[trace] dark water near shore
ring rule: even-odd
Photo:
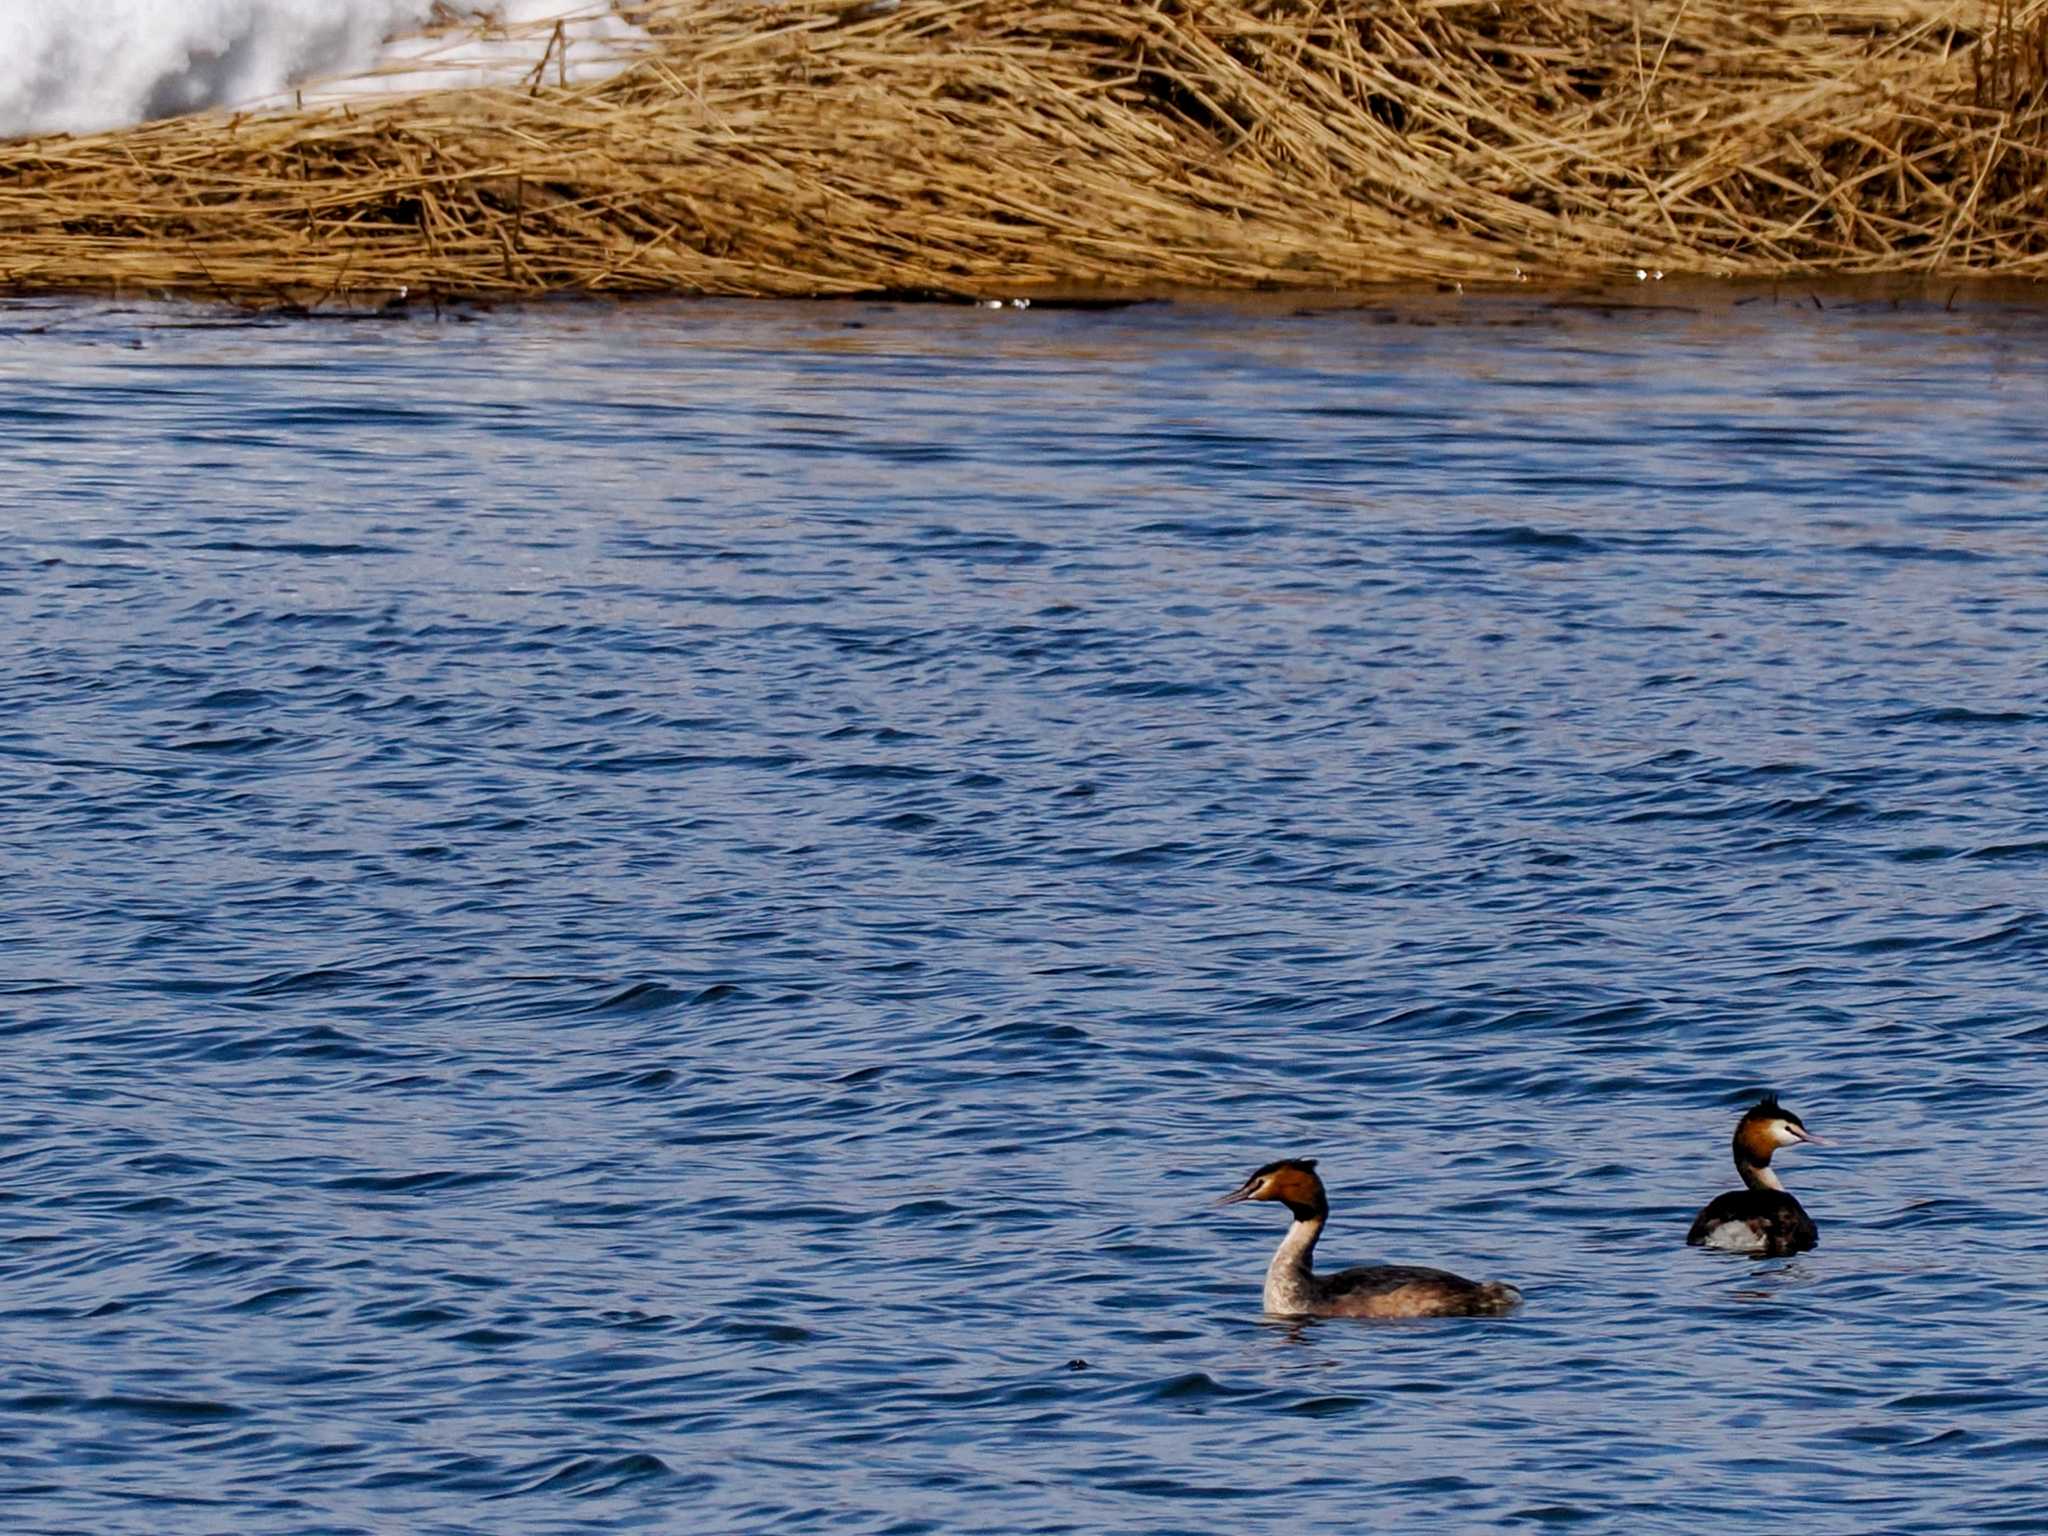
[[[1814,1532],[2048,1530],[2048,756],[2048,308],[1746,303],[1715,294],[1659,311],[1460,301],[1303,314],[1183,304],[1107,313],[714,304],[227,329],[185,312],[64,305],[0,307],[0,420],[13,534],[0,551],[0,1526],[12,1533],[817,1531],[890,1532],[1694,1531],[1732,1519]],[[1425,1261],[1523,1286],[1514,1318],[1387,1326],[1263,1322],[1258,1287],[1280,1216],[1204,1204],[1281,1154],[1320,1156],[1337,1208],[1324,1259]],[[1733,1179],[1725,1144],[1737,1107],[1770,1086],[1840,1145],[1783,1159],[1823,1232],[1815,1253],[1763,1264],[1682,1247],[1691,1212]]]

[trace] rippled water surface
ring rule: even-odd
[[[1809,1532],[2048,1530],[2048,778],[2048,309],[1674,296],[1649,309],[1439,299],[1403,308],[1159,306],[1109,312],[707,304],[228,328],[191,312],[70,305],[0,308],[0,421],[12,534],[0,550],[1,1525],[10,1533],[1203,1532],[1774,1527]],[[1324,1259],[1424,1261],[1522,1286],[1515,1317],[1382,1326],[1262,1320],[1258,1286],[1281,1214],[1206,1203],[1285,1154],[1319,1156],[1337,1207]],[[1726,1143],[1738,1108],[1770,1086],[1838,1145],[1780,1159],[1822,1231],[1816,1252],[1762,1263],[1683,1246],[1692,1211],[1734,1180]]]

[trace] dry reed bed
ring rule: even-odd
[[[1876,0],[1829,8],[1752,0],[1500,0],[910,0],[871,16],[833,0],[695,0],[652,7],[661,50],[626,75],[590,86],[450,92],[266,117],[178,119],[109,135],[0,143],[0,290],[178,292],[252,303],[523,296],[570,291],[796,295],[885,289],[994,294],[1058,285],[1230,287],[1590,275],[1642,266],[1694,273],[2048,274],[2048,1]]]

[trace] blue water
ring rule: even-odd
[[[0,1527],[11,1533],[1700,1531],[1736,1520],[1811,1533],[2048,1530],[2048,433],[2048,308],[1648,291],[1657,309],[1437,297],[1385,307],[1170,304],[1110,312],[715,303],[233,327],[196,312],[73,303],[0,308],[0,414],[11,536],[0,549]],[[1260,1318],[1274,1208],[1207,1206],[1263,1160],[1319,1156],[1337,1208],[1323,1258],[1427,1262],[1524,1288],[1517,1316],[1386,1326]],[[1838,1144],[1780,1158],[1822,1230],[1814,1253],[1762,1263],[1683,1247],[1691,1213],[1731,1183],[1729,1129],[1764,1087]]]

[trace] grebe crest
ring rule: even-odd
[[[1246,1201],[1273,1201],[1285,1204],[1294,1220],[1268,1267],[1263,1298],[1266,1312],[1282,1316],[1340,1316],[1376,1318],[1495,1315],[1512,1309],[1523,1298],[1514,1287],[1497,1282],[1474,1282],[1441,1270],[1405,1265],[1358,1267],[1326,1276],[1313,1272],[1313,1252],[1329,1214],[1327,1194],[1313,1159],[1288,1158],[1269,1163],[1255,1171],[1238,1190],[1216,1202],[1219,1206]]]
[[[1817,1228],[1801,1204],[1786,1189],[1771,1166],[1774,1152],[1797,1144],[1827,1145],[1820,1137],[1808,1131],[1799,1115],[1781,1105],[1775,1093],[1767,1093],[1739,1119],[1732,1140],[1733,1159],[1746,1188],[1720,1195],[1699,1213],[1688,1234],[1687,1243],[1761,1256],[1780,1256],[1804,1251],[1817,1245]]]

